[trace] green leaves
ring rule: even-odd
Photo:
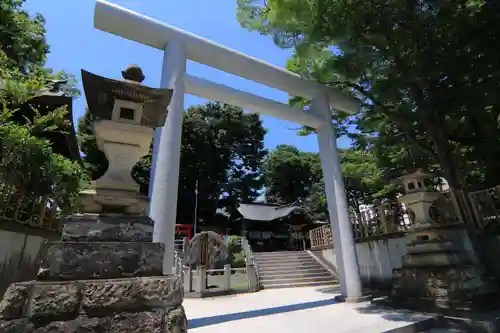
[[[45,20],[39,13],[32,17],[25,11],[21,9],[24,1],[12,0],[0,0],[0,46],[7,56],[6,65],[12,69],[16,69],[29,70],[32,66],[39,67],[44,65],[49,48],[44,38],[45,32],[44,24]]]
[[[70,81],[73,77],[61,71],[54,73],[49,69],[42,68],[49,48],[44,39],[44,18],[38,14],[32,18],[22,9],[23,0],[0,0],[0,184],[14,189],[20,196],[30,198],[48,198],[54,201],[64,214],[76,210],[76,200],[80,191],[86,186],[87,180],[79,164],[53,152],[50,142],[41,138],[48,132],[65,131],[69,129],[69,123],[64,119],[68,111],[64,106],[51,112],[42,112],[32,107],[33,117],[22,116],[26,122],[22,125],[13,120],[22,118],[18,117],[19,107],[26,103],[42,89],[49,78],[70,78],[68,93],[74,96],[80,93],[74,87],[75,81]]]
[[[268,201],[281,204],[300,203],[320,220],[325,218],[327,204],[325,194],[324,183],[319,155],[315,153],[302,152],[295,147],[287,145],[279,145],[276,149],[270,152],[264,165],[264,174],[266,194]],[[381,172],[377,164],[376,157],[369,152],[351,149],[341,150],[341,164],[344,177],[349,205],[354,209],[358,209],[360,204],[370,204],[375,196],[385,196],[390,193],[385,190]]]
[[[79,192],[85,187],[86,181],[78,163],[69,160],[60,155],[53,153],[50,143],[46,140],[40,139],[32,135],[27,127],[5,122],[0,128],[0,165],[1,183],[16,188],[18,192],[25,196],[46,197],[53,199],[64,212],[71,211],[76,208],[75,201]]]
[[[178,223],[192,223],[195,215],[196,189],[198,190],[198,222],[208,224],[213,222],[217,219],[216,212],[217,208],[225,208],[231,215],[239,202],[250,202],[256,199],[263,184],[260,169],[267,152],[264,148],[263,141],[266,132],[258,115],[245,114],[242,109],[220,103],[208,103],[191,107],[185,112],[183,122],[179,183],[178,214]],[[93,180],[99,177],[106,171],[108,163],[103,153],[98,150],[93,129],[93,117],[87,111],[78,123],[78,138],[82,152],[84,164]],[[141,186],[141,192],[147,195],[152,157],[150,153],[139,161],[132,171],[133,177]]]
[[[489,187],[500,183],[498,172],[500,161],[492,156],[500,155],[500,140],[499,120],[500,116],[500,74],[496,46],[500,29],[496,22],[500,4],[494,1],[474,0],[455,2],[383,0],[270,0],[239,3],[239,19],[243,26],[271,35],[279,47],[294,47],[294,53],[287,63],[287,68],[305,77],[336,87],[359,98],[364,104],[360,114],[349,117],[332,110],[335,119],[353,140],[356,149],[373,150],[383,174],[387,176],[407,171],[417,166],[431,166],[435,171],[444,175],[453,188]],[[307,101],[293,96],[290,102],[307,107]],[[311,133],[310,129],[304,129],[301,134]]]

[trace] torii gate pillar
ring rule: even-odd
[[[173,95],[168,110],[166,121],[164,127],[157,128],[154,139],[153,155],[149,194],[150,200],[149,215],[155,222],[153,234],[153,242],[165,243],[165,250],[163,268],[163,274],[171,274],[173,268],[175,231],[179,175],[181,140],[185,90],[183,81],[186,67],[185,45],[177,40],[173,39],[168,44],[164,51],[161,81],[161,87],[173,89]]]
[[[363,296],[363,289],[360,277],[358,261],[356,251],[356,245],[354,241],[352,227],[350,220],[344,181],[341,169],[340,158],[337,145],[337,138],[331,122],[331,114],[328,100],[326,96],[320,95],[312,99],[311,107],[311,111],[325,120],[322,125],[316,128],[317,137],[325,187],[325,192],[327,200],[332,237],[336,257],[338,272],[340,276],[340,283],[341,293],[345,296],[347,300],[355,302],[365,300]]]
[[[252,112],[264,113],[315,128],[317,132],[332,232],[340,276],[342,294],[349,300],[358,301],[363,299],[363,294],[351,224],[349,217],[345,189],[340,166],[340,159],[336,144],[336,136],[331,123],[330,106],[352,112],[359,107],[357,101],[335,90],[313,81],[305,80],[298,75],[217,44],[213,42],[103,0],[97,0],[94,18],[94,27],[164,51],[161,86],[173,89],[174,93],[168,111],[164,128],[158,129],[155,135],[149,195],[150,199],[149,215],[155,222],[153,240],[165,244],[164,274],[172,274],[178,185],[184,95],[188,93],[213,100],[222,101],[242,108]],[[292,95],[302,96],[313,100],[310,112],[219,84],[185,74],[187,59],[201,63],[287,92]]]

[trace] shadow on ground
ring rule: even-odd
[[[403,322],[417,322],[426,320],[430,319],[435,320],[431,316],[417,313],[409,310],[403,309],[391,309],[386,307],[382,307],[378,305],[370,304],[366,305],[362,305],[356,309],[359,313],[364,314],[374,314],[379,315],[383,318],[390,321]]]
[[[244,319],[253,318],[289,312],[330,305],[337,303],[334,299],[327,299],[329,300],[324,300],[288,305],[275,307],[256,310],[234,313],[202,318],[190,319],[188,322],[188,328],[190,329],[212,325]]]
[[[323,287],[318,289],[316,289],[316,291],[327,294],[332,294],[336,295],[340,294],[340,286],[331,286],[327,287]]]

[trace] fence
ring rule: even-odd
[[[191,272],[191,276],[192,282],[187,282],[185,278],[188,286],[191,286],[191,292],[202,293],[202,294],[222,292],[230,292],[247,291],[251,290],[251,280],[248,273],[248,268],[233,268],[229,265],[225,265],[223,269],[213,269],[207,270],[202,266],[197,267],[197,269]],[[189,276],[188,269],[187,267],[183,269],[185,270],[184,276]],[[187,287],[184,291],[188,292]]]
[[[59,231],[60,227],[60,223],[57,217],[57,209],[51,200],[47,198],[24,196],[10,187],[0,184],[0,222],[14,223],[27,226],[33,228],[38,228],[53,231]]]
[[[350,217],[353,229],[354,238],[358,241],[381,238],[392,234],[396,235],[409,230],[414,222],[414,214],[410,209],[400,202],[396,201],[394,202],[388,202],[376,203],[357,213],[352,213]],[[434,203],[430,208],[429,212],[432,219],[439,225],[443,225],[459,223],[450,191],[442,194]],[[331,233],[329,225],[325,225],[309,231],[309,236],[311,240],[311,249],[321,249],[331,247],[332,245]],[[500,220],[500,200],[496,201],[496,206],[490,203],[485,198],[490,198],[493,189],[489,189],[488,195],[482,195],[483,201],[481,212],[489,216],[490,219],[496,218]],[[495,192],[497,196],[496,199],[500,198],[500,187],[497,187]],[[475,195],[480,197],[480,193]]]
[[[39,251],[42,244],[49,239],[57,239],[59,234],[60,224],[55,209],[52,208],[51,201],[47,199],[22,196],[17,192],[7,186],[0,184],[0,298],[11,283],[22,281],[31,280],[35,278],[39,265]]]
[[[224,269],[212,269],[208,270],[203,266],[199,266],[194,270],[190,267],[184,264],[185,260],[183,251],[175,251],[174,262],[174,274],[180,276],[184,284],[184,291],[187,293],[195,293],[202,296],[222,294],[230,292],[255,291],[259,290],[258,273],[253,257],[252,251],[246,239],[242,237],[241,242],[241,248],[245,251],[246,261],[246,267],[240,268],[232,268],[231,265],[224,265]],[[182,240],[184,250],[187,244],[187,239]]]
[[[492,223],[500,223],[500,186],[496,186],[494,187],[469,193],[468,195],[472,205],[473,212],[478,223],[478,228],[483,228]]]
[[[329,225],[324,225],[317,228],[313,229],[309,231],[309,236],[311,244],[311,249],[322,249],[327,248],[332,246],[332,239],[331,230]]]

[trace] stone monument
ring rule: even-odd
[[[145,198],[138,195],[130,175],[131,168],[150,146],[153,127],[163,125],[167,106],[172,94],[171,90],[149,88],[141,85],[142,71],[136,66],[131,66],[123,74],[126,81],[118,81],[107,79],[82,71],[83,82],[90,110],[99,119],[96,123],[96,134],[99,148],[104,151],[109,161],[110,167],[104,176],[93,183],[90,189],[82,193],[82,213],[62,219],[63,228],[61,240],[57,242],[46,242],[41,251],[41,262],[37,280],[12,284],[6,292],[0,306],[0,332],[11,333],[49,332],[122,333],[140,332],[145,333],[187,333],[187,320],[182,306],[183,287],[179,276],[162,276],[164,244],[152,242],[153,222],[147,217],[136,214],[147,202]]]
[[[431,217],[430,210],[431,206],[442,194],[427,186],[426,182],[431,176],[419,170],[401,178],[405,188],[405,195],[399,198],[415,215],[414,223],[406,235],[409,242],[407,246],[407,253],[403,258],[402,268],[393,270],[393,278],[392,299],[409,306],[419,308],[425,311],[435,311],[445,313],[451,313],[486,310],[490,306],[495,308],[496,303],[491,301],[498,293],[496,283],[483,269],[475,255],[464,227],[463,223],[454,223],[441,225]]]
[[[132,179],[131,170],[140,158],[149,152],[153,134],[154,128],[163,126],[166,116],[166,110],[172,95],[172,90],[151,88],[140,84],[144,79],[142,71],[138,66],[130,65],[122,74],[125,80],[121,81],[105,78],[82,70],[82,79],[89,110],[97,120],[94,126],[98,148],[105,154],[109,162],[109,167],[103,176],[93,182],[90,188],[82,193],[82,201],[83,209],[87,212],[100,212],[104,209],[108,212],[112,211],[130,213],[140,213],[146,208],[148,199],[138,195],[139,185]]]

